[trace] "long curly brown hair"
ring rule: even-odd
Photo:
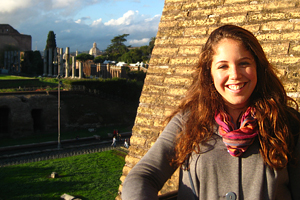
[[[251,53],[255,59],[257,68],[257,84],[250,98],[251,106],[255,107],[259,128],[259,132],[260,152],[266,164],[275,169],[281,169],[287,166],[288,161],[293,158],[294,139],[291,129],[291,121],[299,121],[295,113],[289,106],[294,106],[298,111],[298,105],[292,98],[288,97],[281,82],[275,73],[275,68],[269,63],[261,46],[255,36],[250,32],[240,27],[232,25],[225,25],[213,31],[204,46],[193,75],[193,81],[187,93],[176,110],[167,118],[167,122],[177,113],[181,111],[188,111],[189,115],[183,131],[178,136],[175,148],[176,154],[171,163],[177,166],[181,166],[189,154],[193,152],[200,153],[200,145],[206,142],[213,134],[213,130],[215,123],[214,117],[215,111],[224,108],[224,102],[214,86],[211,74],[211,65],[214,53],[214,48],[223,38],[229,38],[241,42]]]

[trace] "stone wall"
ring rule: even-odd
[[[0,98],[0,139],[5,137],[16,138],[37,134],[55,133],[58,129],[58,95],[57,91],[40,91],[38,92],[28,91],[7,94],[1,93]],[[132,127],[136,115],[137,105],[136,103],[129,102],[123,99],[115,97],[110,97],[105,94],[98,94],[81,91],[61,91],[60,96],[60,104],[61,110],[60,114],[61,126],[61,131],[66,131],[93,128],[99,128],[114,124],[117,125],[124,124]]]
[[[241,26],[251,31],[259,40],[272,64],[277,67],[279,76],[284,83],[286,89],[290,96],[297,98],[300,90],[299,81],[300,45],[300,15],[299,0],[271,0],[267,1],[235,0],[165,0],[165,3],[150,63],[141,97],[140,98],[140,103],[132,132],[131,145],[123,170],[123,174],[120,179],[123,182],[128,173],[154,143],[161,132],[162,125],[162,121],[178,103],[185,93],[191,82],[190,76],[192,71],[192,67],[197,63],[199,54],[203,45],[212,31],[221,25],[230,24]],[[178,184],[177,173],[165,185],[161,192],[164,193],[176,189]],[[122,183],[119,187],[119,194],[122,190]],[[120,199],[119,195],[116,199]]]
[[[1,95],[0,102],[0,137],[8,137],[17,138],[38,133],[46,132],[52,130],[57,130],[57,97],[53,95],[48,95],[45,93],[36,95],[23,93],[25,94],[11,95]],[[66,124],[67,120],[67,116],[62,101],[62,109],[61,120],[62,124]]]
[[[21,51],[30,51],[32,47],[32,39],[30,35],[27,35],[21,34],[16,30],[8,24],[0,24],[0,49],[1,49],[8,45],[18,48]]]

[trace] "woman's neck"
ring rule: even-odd
[[[245,111],[245,107],[241,108],[235,108],[227,106],[225,108],[228,113],[233,119],[234,123],[237,123],[238,120],[241,114],[241,113]]]

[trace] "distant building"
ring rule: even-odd
[[[0,50],[7,46],[9,46],[16,47],[18,50],[23,51],[28,51],[32,50],[32,37],[29,35],[20,34],[20,33],[11,26],[8,24],[0,24]]]
[[[90,49],[89,54],[94,56],[95,57],[96,57],[101,54],[101,52],[97,47],[97,45],[95,41],[93,44],[93,47]]]

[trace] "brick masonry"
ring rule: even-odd
[[[163,120],[179,102],[183,96],[191,82],[190,77],[193,67],[197,63],[199,54],[210,33],[219,26],[227,24],[232,24],[244,27],[250,31],[258,38],[266,53],[270,61],[278,70],[278,75],[283,82],[289,95],[298,101],[300,87],[299,83],[300,45],[300,13],[299,0],[271,0],[267,1],[235,0],[165,0],[165,2],[155,44],[141,97],[140,98],[140,103],[132,132],[131,143],[125,165],[123,169],[123,176],[119,179],[123,182],[126,176],[131,169],[155,142],[163,127]],[[159,193],[165,193],[177,189],[178,183],[178,172],[170,179]],[[122,191],[122,183],[119,188],[119,195]],[[120,195],[115,199],[121,199]]]

